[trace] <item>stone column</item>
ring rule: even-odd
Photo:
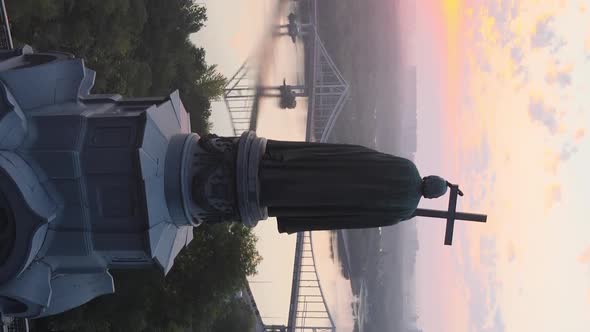
[[[201,138],[195,148],[192,156],[191,179],[192,184],[191,195],[194,209],[193,214],[200,222],[214,223],[221,222],[239,222],[250,227],[256,226],[259,221],[268,218],[267,208],[259,206],[260,187],[258,175],[259,165],[266,148],[266,139],[259,137],[253,132],[245,132],[239,137],[221,137],[214,135],[207,135]]]
[[[257,225],[258,221],[263,220],[268,218],[267,208],[260,206],[259,202],[260,192],[259,169],[260,162],[266,150],[266,139],[257,137],[254,132],[245,132],[241,137],[239,141],[239,145],[237,163],[237,176],[236,180],[238,204],[241,219],[242,223],[248,226],[253,227]]]

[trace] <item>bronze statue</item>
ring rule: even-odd
[[[266,145],[266,151],[262,158],[259,171],[260,185],[260,205],[267,207],[269,216],[277,217],[279,232],[293,233],[301,231],[380,227],[394,224],[412,217],[422,197],[429,198],[436,198],[446,194],[448,182],[437,176],[421,177],[414,163],[407,159],[383,153],[357,145],[275,141],[269,140]]]

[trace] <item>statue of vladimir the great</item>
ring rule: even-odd
[[[268,209],[268,216],[277,217],[279,233],[292,233],[309,230],[323,230],[378,227],[392,225],[412,217],[422,197],[435,198],[445,195],[449,182],[437,176],[421,177],[414,163],[407,159],[383,153],[359,145],[277,141],[268,139],[258,172],[260,190],[259,205]]]

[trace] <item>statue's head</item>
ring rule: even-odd
[[[430,199],[437,198],[442,196],[446,193],[448,185],[447,181],[439,176],[435,176],[431,175],[423,178],[422,185],[422,193],[423,197]]]

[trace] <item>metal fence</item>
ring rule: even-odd
[[[8,18],[8,14],[6,10],[5,2],[4,0],[0,0],[0,49],[13,49],[14,47],[10,29],[9,19]]]
[[[8,318],[0,322],[1,332],[28,332],[29,330],[29,323],[27,319],[21,318]]]

